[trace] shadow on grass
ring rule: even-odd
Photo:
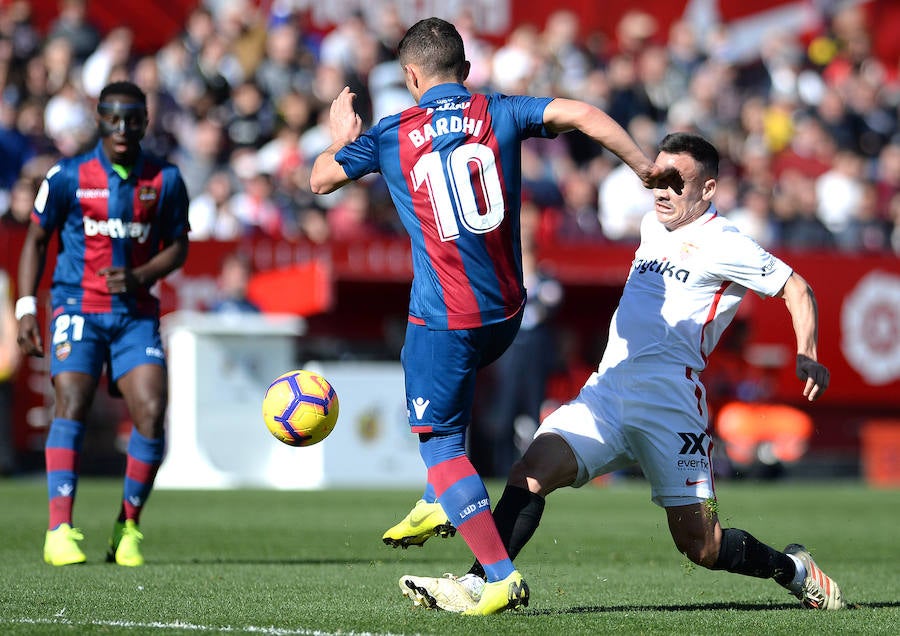
[[[382,559],[371,559],[361,558],[357,559],[339,558],[299,558],[293,559],[280,557],[271,559],[261,558],[197,558],[162,560],[147,561],[147,565],[166,566],[199,565],[269,566],[314,565],[349,565],[360,564],[367,565],[377,561],[381,563]]]
[[[164,558],[160,559],[148,557],[146,561],[146,566],[219,565],[236,565],[240,566],[251,565],[261,566],[274,565],[280,566],[301,565],[326,565],[369,564],[376,563],[404,565],[414,569],[429,563],[445,563],[447,559],[433,558],[427,558],[402,560],[396,558],[396,553],[388,552],[385,554],[366,558],[330,557],[305,558],[301,557],[293,558],[286,558],[282,556],[273,556],[269,558],[262,556],[239,556],[205,557]],[[96,559],[90,558],[87,563],[77,564],[77,567],[110,566],[111,563],[101,558]]]
[[[599,606],[580,606],[563,609],[531,610],[524,610],[525,614],[540,615],[550,615],[633,612],[644,612],[648,611],[669,612],[720,611],[748,611],[787,610],[810,611],[801,607],[796,603],[734,603],[716,602],[714,603],[700,603],[673,605],[621,605]],[[900,607],[900,602],[876,602],[872,603],[848,603],[847,608],[851,610],[864,609],[895,608]]]

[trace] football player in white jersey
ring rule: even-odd
[[[812,289],[800,275],[720,216],[714,205],[719,157],[714,145],[694,134],[674,133],[662,140],[656,162],[660,167],[675,167],[684,181],[681,188],[654,189],[655,209],[642,220],[640,243],[617,310],[611,321],[608,344],[597,371],[590,376],[577,397],[546,417],[525,455],[513,466],[504,492],[493,514],[510,557],[514,558],[537,529],[548,493],[565,486],[581,487],[596,477],[637,464],[650,483],[652,501],[665,509],[670,530],[677,549],[701,567],[775,580],[799,599],[804,607],[830,610],[845,607],[839,586],[820,570],[804,546],[793,543],[780,552],[742,530],[720,526],[714,488],[706,394],[699,375],[746,291],[784,300],[797,340],[796,372],[808,401],[816,400],[828,386],[829,371],[817,361],[817,307]],[[482,571],[477,563],[461,578],[404,577],[400,589],[415,589],[422,604],[458,612],[478,600]]]

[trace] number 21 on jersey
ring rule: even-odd
[[[68,340],[77,341],[81,341],[84,330],[84,319],[81,315],[67,314],[61,314],[55,320],[52,340],[53,344],[58,344]],[[70,335],[70,328],[71,330],[71,338]]]

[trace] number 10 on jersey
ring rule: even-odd
[[[418,159],[411,172],[414,190],[418,191],[424,184],[428,189],[439,235],[442,241],[456,240],[460,234],[458,219],[468,231],[478,234],[487,233],[497,228],[503,220],[506,207],[493,151],[487,145],[472,143],[462,145],[451,151],[446,160],[446,176],[439,151],[429,152]],[[484,210],[480,210],[477,189],[481,194],[485,203]]]

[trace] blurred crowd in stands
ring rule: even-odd
[[[327,121],[330,102],[345,84],[358,94],[357,107],[366,125],[411,105],[395,49],[408,24],[387,2],[376,24],[354,15],[329,32],[314,32],[290,2],[262,3],[285,10],[261,9],[250,0],[206,0],[187,17],[183,31],[152,54],[136,55],[128,27],[102,32],[86,18],[85,0],[60,0],[59,14],[46,30],[34,27],[28,2],[13,0],[0,8],[0,222],[26,223],[39,182],[53,162],[92,145],[94,103],[104,83],[130,78],[148,94],[151,122],[144,146],[180,166],[191,198],[192,239],[231,240],[252,236],[321,243],[403,234],[382,181],[372,177],[326,197],[312,197],[307,180],[313,158],[330,143]],[[613,33],[581,33],[578,17],[566,10],[553,13],[544,25],[517,25],[503,42],[492,43],[478,34],[472,14],[449,16],[463,35],[472,67],[468,82],[472,91],[574,96],[606,109],[654,156],[656,142],[668,131],[693,129],[713,141],[723,156],[716,206],[768,248],[900,254],[900,64],[876,57],[864,3],[820,3],[834,8],[821,14],[821,32],[804,36],[772,31],[754,55],[738,54],[724,28],[696,34],[687,21],[662,27],[652,15],[638,11],[626,12]],[[561,242],[634,241],[640,216],[652,208],[652,197],[613,156],[571,133],[552,140],[531,140],[524,146],[523,175],[525,196],[541,209],[540,239]]]

